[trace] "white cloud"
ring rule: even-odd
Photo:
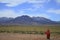
[[[18,16],[24,15],[28,15],[32,17],[32,16],[36,16],[48,18],[50,17],[46,14],[44,13],[38,14],[40,13],[33,14],[35,13],[28,14],[30,13],[25,13],[25,10],[22,10],[18,12],[18,13],[10,9],[6,9],[4,10],[0,10],[0,17],[14,17],[14,18]],[[32,9],[27,9],[30,10]]]
[[[27,1],[25,0],[0,0],[0,2],[5,3],[7,3],[6,7],[7,6],[8,6],[12,7],[23,3]]]
[[[13,18],[23,15],[29,15],[29,13],[24,13],[27,11],[23,10],[18,11],[20,12],[15,12],[15,11],[10,9],[6,9],[4,10],[0,10],[0,17],[13,17]],[[32,9],[27,9],[30,10]]]
[[[1,10],[0,13],[0,17],[15,17],[20,16],[12,10]]]
[[[55,0],[56,3],[60,4],[60,0]]]
[[[60,14],[60,9],[51,9],[47,10],[47,13],[51,13]]]
[[[0,0],[0,2],[5,3],[9,3],[5,5],[11,7],[16,6],[25,2],[32,3],[37,6],[37,5],[40,6],[38,5],[43,5],[45,3],[49,2],[51,0]]]
[[[30,0],[27,2],[32,3],[43,3],[51,1],[49,0]]]
[[[44,4],[49,2],[50,0],[0,0],[1,3],[8,3],[5,5],[9,7],[13,7],[16,6],[25,2],[32,3],[33,4],[33,7],[35,7],[35,8],[30,8],[25,10],[31,10],[34,11],[37,10],[37,8],[39,8],[39,7],[43,7]],[[8,10],[2,10],[0,11],[0,17],[16,17],[16,16],[20,16],[21,15],[24,14],[24,15],[28,13],[25,13],[25,11],[23,10],[20,11],[20,12],[18,12],[19,14],[16,13],[15,11],[11,10],[8,9]],[[47,15],[46,14],[42,14],[38,16],[43,16],[43,17],[47,17]],[[28,6],[28,5],[27,5]],[[28,15],[29,15],[29,14]]]
[[[27,2],[34,4],[32,5],[36,8],[43,8],[43,5],[46,3],[50,2],[50,0],[30,0]]]

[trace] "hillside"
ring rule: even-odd
[[[53,21],[49,19],[42,17],[32,17],[25,15],[20,16],[15,18],[8,18],[4,17],[0,18],[0,25],[22,25],[20,24],[25,25],[38,25],[43,24],[41,25],[46,24],[60,24],[60,22]]]

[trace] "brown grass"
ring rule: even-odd
[[[47,40],[46,37],[46,35],[33,34],[25,34],[13,33],[0,33],[0,40]],[[52,37],[51,35],[51,40],[60,40],[60,35],[53,35]]]

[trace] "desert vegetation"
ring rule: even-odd
[[[58,25],[48,25],[38,26],[34,25],[36,26],[32,25],[18,25],[20,26],[14,25],[0,25],[0,40],[46,40],[46,37],[45,32],[47,29],[48,27],[50,29],[51,33],[51,40],[60,40],[60,26]]]

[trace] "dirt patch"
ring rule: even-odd
[[[0,33],[0,40],[46,40],[46,35],[42,35],[34,34],[25,34],[13,33]],[[51,36],[51,40],[60,40],[60,35],[56,36]]]

